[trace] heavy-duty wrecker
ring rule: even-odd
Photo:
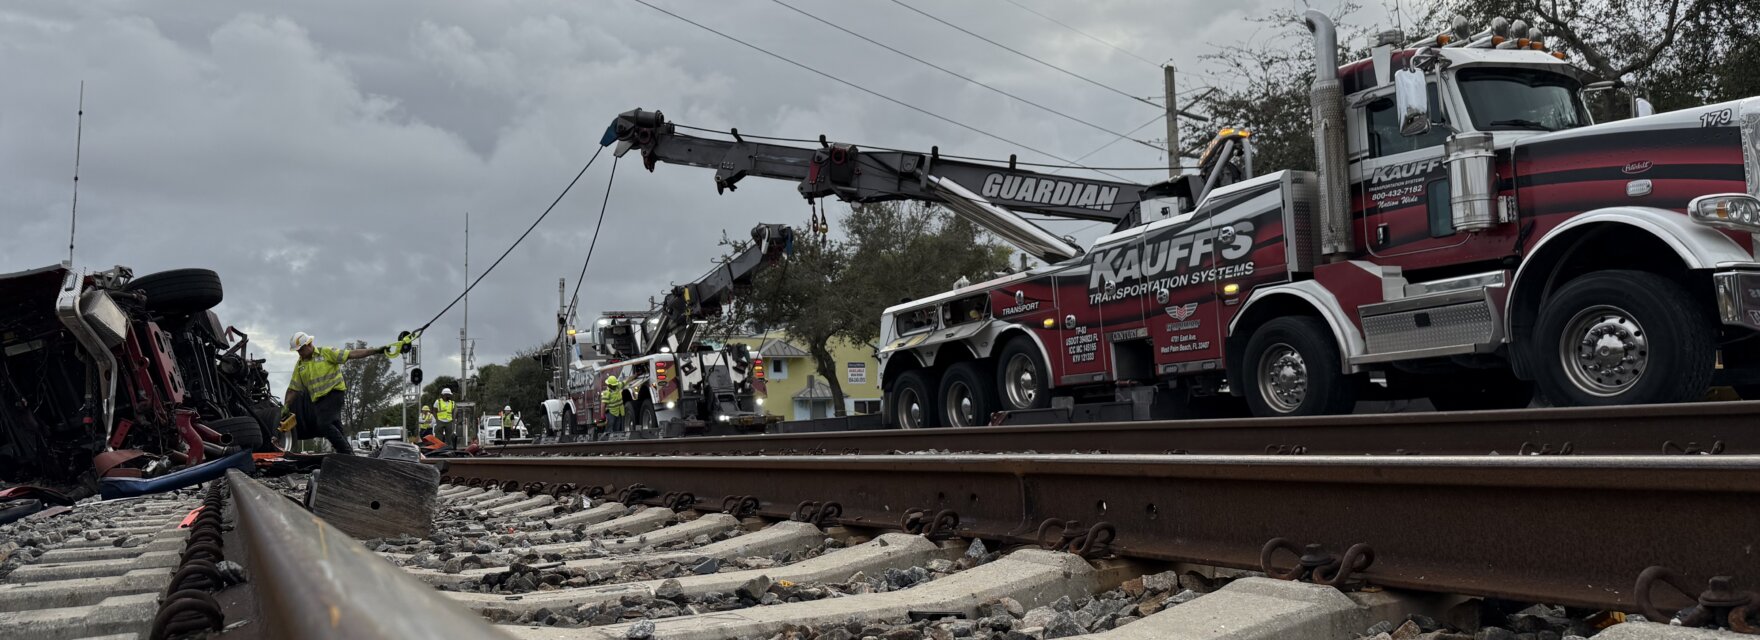
[[[622,382],[628,419],[625,432],[602,435],[612,439],[760,432],[781,418],[763,412],[765,388],[762,355],[745,345],[732,343],[713,348],[699,340],[700,327],[719,315],[735,296],[751,287],[755,276],[793,252],[794,230],[783,224],[760,224],[751,231],[752,245],[695,281],[672,287],[657,308],[646,312],[602,312],[587,339],[603,363],[574,375],[569,396],[554,411],[574,433],[590,430],[574,428],[605,421],[600,400],[607,377],[615,375]]]
[[[728,190],[746,176],[798,180],[801,195],[860,203],[904,199],[942,203],[1049,265],[887,308],[881,320],[881,376],[889,421],[905,427],[968,426],[1016,413],[1128,396],[1136,413],[1178,418],[1219,397],[1241,396],[1254,416],[1344,414],[1368,396],[1426,398],[1442,410],[1529,406],[1536,392],[1555,406],[1684,402],[1703,399],[1712,385],[1732,385],[1748,399],[1760,389],[1760,97],[1593,125],[1584,96],[1610,89],[1547,48],[1537,30],[1501,19],[1477,33],[1457,19],[1450,30],[1404,46],[1385,36],[1368,58],[1339,67],[1334,26],[1323,13],[1308,11],[1319,72],[1311,93],[1317,172],[1286,170],[1253,176],[1250,133],[1224,130],[1207,151],[1202,171],[1149,186],[1069,177],[927,153],[865,149],[821,140],[818,148],[685,134],[657,112],[634,110],[617,117],[604,143],[637,149],[650,170],[660,162],[715,168],[717,189]],[[1031,223],[1018,213],[1113,222],[1116,227],[1086,250]]]

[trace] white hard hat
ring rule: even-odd
[[[504,411],[512,411],[511,406],[504,406],[503,412]]]
[[[450,395],[454,392],[449,388],[443,388],[441,392],[442,395]]]
[[[296,351],[302,347],[314,343],[314,337],[304,332],[296,332],[292,337],[290,341],[290,349]]]

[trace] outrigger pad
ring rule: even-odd
[[[437,498],[439,471],[431,465],[401,461],[342,455],[327,455],[314,481],[310,510],[342,531],[358,539],[393,537],[406,535],[422,538],[429,537]]]

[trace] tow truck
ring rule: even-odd
[[[585,416],[598,424],[606,420],[600,400],[607,378],[614,375],[624,384],[627,430],[605,436],[616,439],[760,432],[781,418],[764,412],[764,363],[760,353],[743,344],[712,346],[699,339],[699,330],[712,318],[718,316],[734,297],[749,288],[760,271],[777,263],[793,251],[794,229],[782,224],[760,224],[751,231],[752,245],[693,282],[672,287],[658,308],[643,312],[602,312],[587,339],[603,363],[584,374],[562,413]]]
[[[1012,158],[1005,164],[910,151],[869,150],[820,138],[817,148],[749,139],[735,129],[721,136],[685,134],[658,111],[633,110],[616,117],[603,141],[621,154],[636,148],[650,172],[660,162],[711,168],[723,194],[747,176],[795,180],[807,200],[834,197],[853,203],[907,200],[939,202],[1048,265],[889,307],[881,321],[881,376],[888,422],[904,427],[977,426],[1006,415],[1129,397],[1135,417],[1186,417],[1219,397],[1243,397],[1253,416],[1345,414],[1366,396],[1428,398],[1438,410],[1524,407],[1538,394],[1554,407],[1700,401],[1712,385],[1730,385],[1748,399],[1760,392],[1760,97],[1594,125],[1584,96],[1612,87],[1574,66],[1524,22],[1499,19],[1476,31],[1463,20],[1416,42],[1383,36],[1367,58],[1339,66],[1334,25],[1323,13],[1307,11],[1319,71],[1310,91],[1317,171],[1282,170],[1254,175],[1251,132],[1224,129],[1206,150],[1201,172],[1149,185],[1043,174]],[[1021,213],[1113,223],[1114,229],[1085,249],[1030,222]]]

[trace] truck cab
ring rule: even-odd
[[[883,382],[890,419],[906,427],[986,425],[994,413],[1047,409],[1055,397],[1076,402],[1150,396],[1156,417],[1194,416],[1209,398],[1241,397],[1254,416],[1346,414],[1362,399],[1423,397],[1440,410],[1514,408],[1537,401],[1559,407],[1700,400],[1712,384],[1731,385],[1746,398],[1760,397],[1760,110],[1760,97],[1595,125],[1585,101],[1608,88],[1545,48],[1538,32],[1503,20],[1475,33],[1463,25],[1404,48],[1385,41],[1366,59],[1338,66],[1330,21],[1309,11],[1321,72],[1313,90],[1318,172],[1284,170],[1253,176],[1250,133],[1224,129],[1205,156],[1205,173],[1144,187],[1138,214],[1071,259],[888,308],[881,321]],[[995,197],[1022,197],[1003,186]]]

